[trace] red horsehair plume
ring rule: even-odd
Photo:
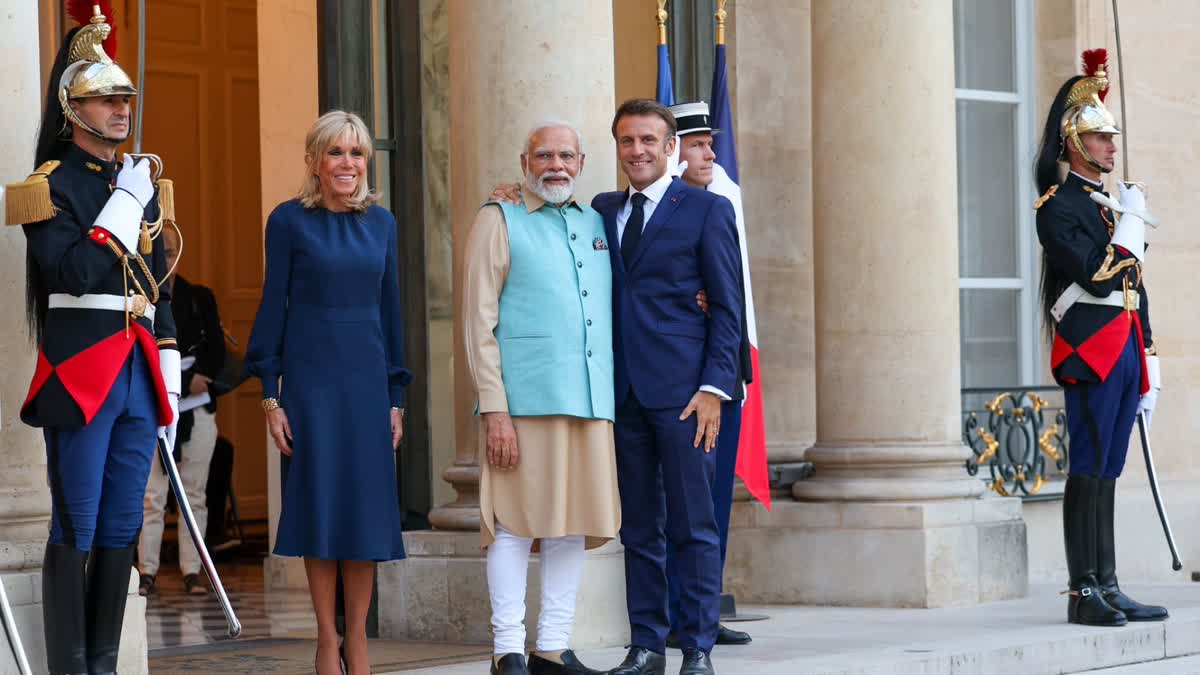
[[[1088,77],[1095,76],[1097,72],[1103,70],[1107,75],[1108,69],[1107,50],[1102,48],[1083,51],[1082,55],[1083,63],[1083,74]],[[1108,87],[1106,87],[1098,93],[1100,99],[1103,103],[1108,91]]]
[[[115,60],[117,53],[116,27],[113,15],[113,8],[111,0],[66,0],[66,13],[81,26],[89,24],[93,14],[93,5],[99,5],[102,14],[106,17],[106,21],[111,28],[108,38],[104,40],[103,47],[108,56]]]

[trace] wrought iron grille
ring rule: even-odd
[[[974,388],[963,389],[963,439],[974,455],[964,463],[968,474],[982,477],[992,490],[1003,496],[1035,497],[1040,494],[1049,482],[1057,478],[1065,478],[1068,466],[1068,438],[1061,389],[1054,386],[1004,389]]]

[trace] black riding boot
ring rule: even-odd
[[[1127,619],[1125,615],[1108,604],[1099,590],[1097,579],[1097,536],[1098,532],[1097,505],[1099,498],[1099,479],[1083,475],[1070,475],[1065,486],[1063,506],[1063,519],[1066,556],[1070,578],[1069,589],[1068,622],[1100,626],[1118,626],[1126,624]]]
[[[118,549],[94,548],[88,570],[87,597],[87,657],[88,673],[116,673],[119,649],[131,571],[135,552],[131,546]]]
[[[42,581],[42,595],[48,671],[53,675],[74,675],[87,673],[86,625],[85,614],[85,586],[87,554],[73,547],[57,544],[48,544],[45,552]]]
[[[1097,579],[1104,598],[1109,605],[1125,614],[1129,621],[1161,621],[1169,617],[1166,607],[1144,605],[1133,600],[1123,593],[1118,584],[1115,567],[1115,539],[1114,535],[1115,479],[1100,479],[1097,519],[1098,519],[1098,535],[1097,546],[1098,572]]]

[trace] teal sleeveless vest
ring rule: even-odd
[[[499,300],[499,319],[495,334],[500,348],[502,375],[511,416],[567,415],[582,418],[615,420],[612,338],[611,262],[602,217],[590,207],[569,205],[562,208],[547,204],[530,214],[524,205],[490,202],[503,208],[510,251],[509,271]]]

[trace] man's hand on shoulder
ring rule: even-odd
[[[519,183],[503,183],[496,186],[492,192],[489,201],[493,201],[506,202],[512,204],[519,204],[521,200],[521,187]]]
[[[707,391],[699,391],[692,398],[680,417],[681,421],[687,420],[694,412],[697,418],[697,427],[693,447],[699,448],[703,439],[705,453],[711,452],[716,446],[720,426],[721,408],[721,398],[715,394]]]
[[[508,470],[516,467],[519,459],[518,441],[511,417],[507,412],[491,412],[483,414],[486,437],[486,451],[489,464],[501,470]]]

